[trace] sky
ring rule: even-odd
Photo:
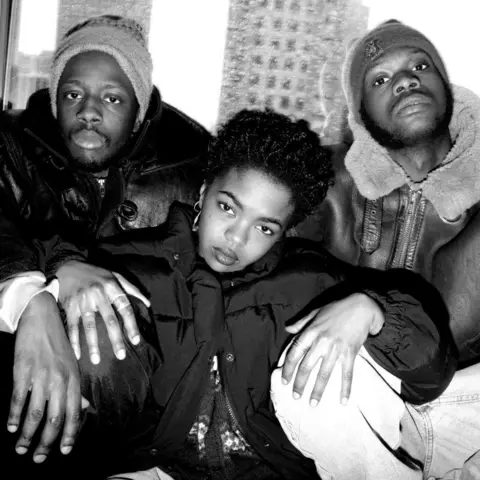
[[[153,80],[161,91],[164,99],[195,118],[208,128],[213,128],[217,118],[223,67],[223,56],[228,18],[228,0],[153,0],[152,16],[149,43],[154,63]],[[444,60],[452,82],[468,87],[480,95],[480,62],[477,57],[477,51],[480,44],[480,26],[479,22],[480,0],[362,0],[364,5],[370,8],[369,29],[388,19],[396,18],[421,31],[436,45]],[[53,50],[56,39],[56,20],[58,9],[58,0],[21,0],[21,7],[19,49],[25,53],[36,54],[44,50]]]

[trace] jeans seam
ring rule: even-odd
[[[423,471],[423,476],[424,480],[430,479],[429,473],[432,465],[433,457],[433,444],[434,440],[433,435],[433,428],[431,420],[429,413],[430,407],[425,408],[427,409],[417,410],[421,415],[423,419],[425,427],[425,461]]]

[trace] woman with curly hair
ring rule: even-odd
[[[93,366],[83,354],[80,360],[84,395],[95,409],[97,439],[102,439],[102,457],[111,449],[116,471],[150,470],[111,478],[238,479],[317,479],[315,463],[300,453],[288,440],[275,414],[270,397],[270,377],[292,336],[286,329],[287,322],[294,321],[314,306],[355,293],[359,314],[342,327],[348,340],[365,346],[379,363],[403,363],[414,350],[429,352],[411,368],[424,368],[424,378],[412,377],[404,366],[405,381],[428,382],[429,362],[448,362],[448,349],[439,347],[437,322],[448,320],[441,302],[430,290],[418,288],[420,280],[410,272],[378,272],[347,266],[313,243],[296,238],[285,238],[287,230],[311,212],[322,201],[333,178],[329,155],[305,121],[295,121],[272,111],[241,111],[222,127],[211,144],[205,180],[196,207],[173,203],[166,226],[141,231],[104,244],[95,257],[100,264],[123,274],[144,291],[151,301],[150,310],[132,298],[143,339],[138,346],[127,342],[127,359],[119,361],[108,347],[108,335],[98,321],[103,361]],[[394,351],[385,339],[389,336],[404,344]],[[449,369],[435,387],[439,392],[450,377]],[[398,337],[399,325],[413,333]]]

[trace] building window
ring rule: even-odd
[[[257,74],[255,74],[251,76],[249,81],[250,85],[257,85],[259,84],[260,76]]]
[[[257,102],[257,96],[253,93],[249,93],[247,97],[247,100],[250,105],[255,105]]]
[[[267,78],[267,82],[266,84],[267,88],[271,89],[275,88],[276,82],[276,77],[274,76],[270,76]]]
[[[289,90],[291,87],[291,80],[289,79],[284,79],[282,83],[282,88],[285,90]]]
[[[287,58],[285,61],[285,62],[284,66],[286,70],[293,70],[294,68],[294,62],[292,58]]]
[[[278,61],[277,57],[271,57],[269,61],[268,69],[276,69],[278,66]]]
[[[274,39],[271,41],[271,45],[275,50],[279,50],[280,46],[280,40],[278,39]]]
[[[288,109],[289,107],[289,97],[285,96],[282,96],[280,100],[280,107],[283,109]]]

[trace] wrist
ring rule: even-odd
[[[369,330],[369,335],[378,335],[382,329],[385,321],[384,313],[382,307],[376,300],[366,293],[359,293],[362,299],[362,304],[364,308],[368,309],[368,315],[371,319]]]

